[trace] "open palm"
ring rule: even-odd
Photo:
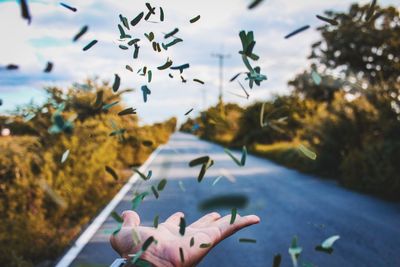
[[[257,216],[251,215],[242,217],[237,215],[235,222],[231,225],[231,214],[223,217],[217,213],[211,213],[204,216],[192,224],[185,228],[185,232],[183,236],[179,232],[180,228],[179,226],[181,219],[185,215],[181,212],[178,212],[169,217],[164,223],[159,224],[157,228],[140,226],[140,217],[135,211],[126,211],[121,215],[124,220],[120,231],[115,236],[111,236],[110,241],[112,246],[122,257],[127,258],[141,249],[143,242],[150,237],[154,237],[157,242],[152,244],[140,257],[156,266],[194,266],[199,263],[210,250],[221,241],[243,228],[259,222],[260,220]],[[136,232],[140,236],[141,242],[136,245],[131,234]]]

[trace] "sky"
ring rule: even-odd
[[[323,14],[324,10],[346,11],[353,1],[343,0],[305,0],[301,1],[285,0],[265,0],[254,10],[246,9],[251,0],[147,0],[69,0],[64,2],[79,9],[74,13],[60,6],[59,1],[45,0],[28,1],[33,21],[29,26],[26,20],[22,19],[17,1],[9,0],[0,0],[0,68],[11,63],[21,66],[18,71],[8,71],[0,70],[0,98],[3,102],[0,113],[5,113],[31,101],[39,103],[44,99],[43,86],[58,86],[65,89],[75,82],[83,82],[86,78],[97,77],[102,81],[113,81],[115,72],[121,77],[121,87],[137,89],[132,93],[126,94],[124,98],[124,105],[136,108],[142,124],[162,121],[175,115],[182,123],[187,111],[194,108],[190,116],[196,116],[200,110],[217,103],[218,97],[219,72],[218,61],[212,54],[221,53],[230,56],[225,60],[224,75],[224,101],[247,105],[257,101],[269,100],[277,95],[290,93],[287,82],[308,67],[307,57],[310,53],[311,44],[320,39],[316,28],[324,23],[315,18],[315,14]],[[237,83],[229,83],[230,78],[239,72],[246,71],[238,51],[242,49],[238,34],[241,30],[254,31],[256,43],[255,51],[260,57],[257,63],[269,79],[260,86],[247,91],[251,94],[249,100],[236,96],[231,93],[244,95]],[[142,21],[130,32],[134,36],[142,39],[139,60],[133,59],[131,50],[125,51],[118,48],[119,31],[117,27],[120,13],[131,20],[141,12],[147,10],[145,2],[164,9],[165,19],[164,23],[154,23]],[[177,36],[185,40],[161,53],[155,53],[143,35],[146,32],[154,31],[157,41],[163,41],[163,33],[169,32],[175,28],[180,28]],[[182,74],[188,82],[182,83],[179,75],[175,72],[157,70],[157,66],[163,65],[169,56],[177,66],[188,62],[191,67]],[[147,83],[146,78],[138,75],[135,71],[147,65],[153,72],[153,82]],[[304,25],[311,25],[310,29],[289,39],[284,39],[285,35]],[[89,31],[77,42],[72,42],[72,37],[85,25],[89,25]],[[144,103],[140,87],[146,84],[152,92],[147,103]],[[52,73],[42,73],[48,60],[55,64]],[[85,52],[81,49],[93,39],[100,41],[92,48]],[[390,4],[398,6],[398,0],[380,0],[379,4],[385,6]],[[202,19],[192,25],[188,20],[200,14]],[[158,9],[149,21],[159,21]],[[127,64],[134,68],[134,74],[124,69]],[[195,78],[205,81],[204,85],[193,82]],[[360,5],[371,2],[359,0]],[[169,78],[168,73],[173,73],[174,79]]]

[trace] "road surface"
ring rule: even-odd
[[[231,194],[240,194],[248,196],[249,204],[246,208],[238,211],[242,214],[257,214],[263,220],[260,224],[246,229],[229,238],[216,247],[199,266],[272,266],[273,255],[279,252],[282,256],[282,266],[292,266],[288,251],[293,236],[297,235],[303,252],[300,258],[301,262],[308,262],[318,266],[381,267],[400,266],[400,205],[384,201],[344,189],[333,182],[320,179],[279,166],[265,159],[249,156],[245,167],[240,168],[225,154],[222,146],[199,140],[193,136],[181,133],[175,133],[167,144],[155,158],[149,167],[154,173],[148,185],[156,184],[158,179],[167,178],[168,184],[157,201],[153,195],[148,196],[138,210],[145,225],[152,225],[154,216],[160,215],[160,222],[176,211],[184,211],[187,222],[192,222],[204,214],[197,208],[200,202],[213,196]],[[110,231],[118,227],[112,218],[108,218],[72,263],[73,267],[108,266],[118,256],[111,248],[108,241]],[[208,155],[215,160],[215,165],[207,171],[206,177],[200,185],[197,181],[199,168],[188,168],[188,161],[203,155]],[[334,251],[332,255],[314,251],[314,247],[331,235],[340,235],[340,239],[334,244]],[[129,209],[134,189],[141,191],[149,189],[147,185],[135,186],[114,209],[118,212]],[[238,238],[256,238],[257,244],[238,243]],[[212,185],[216,177],[225,175],[216,185]],[[229,214],[230,210],[217,210],[223,215]],[[185,193],[179,185],[179,180],[184,184]]]

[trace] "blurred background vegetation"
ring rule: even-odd
[[[108,83],[100,83],[94,80],[88,80],[85,84],[73,86],[66,91],[58,88],[47,88],[48,100],[42,105],[29,105],[18,108],[14,115],[0,117],[0,131],[6,132],[10,131],[10,135],[0,137],[0,214],[1,218],[0,231],[0,261],[2,266],[52,266],[52,260],[58,257],[89,221],[105,206],[132,174],[130,167],[142,164],[156,147],[166,142],[176,127],[176,118],[153,125],[139,126],[137,115],[117,116],[119,112],[126,108],[120,102],[108,109],[103,108],[105,104],[121,101],[121,95],[130,90],[122,90],[115,95]],[[52,126],[59,118],[72,127],[56,133],[52,130]],[[119,175],[118,180],[105,171],[105,166],[111,167]],[[112,136],[112,132],[118,131],[119,127],[123,128],[122,135]],[[69,149],[69,157],[62,163],[62,155]]]
[[[328,11],[326,16],[337,21],[337,25],[326,25],[317,29],[321,35],[321,40],[312,45],[309,69],[297,75],[288,83],[293,89],[291,94],[286,96],[276,96],[273,100],[254,103],[244,108],[234,104],[221,103],[202,112],[199,117],[187,120],[181,127],[181,131],[193,133],[204,139],[213,141],[231,147],[239,147],[246,145],[250,151],[295,169],[329,178],[337,179],[344,186],[392,200],[400,200],[400,131],[400,23],[399,10],[395,7],[377,7],[376,12],[369,20],[365,20],[369,5],[361,6],[354,3],[347,13]],[[316,153],[318,157],[313,161],[299,151],[299,145],[303,145]]]

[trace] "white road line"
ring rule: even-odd
[[[115,196],[111,201],[101,212],[87,228],[79,237],[74,244],[61,259],[57,264],[56,267],[68,267],[101,226],[115,208],[128,192],[139,177],[139,176],[136,172],[129,180],[121,189]],[[143,173],[151,163],[163,148],[163,146],[159,146],[150,156],[146,161],[139,169]]]

